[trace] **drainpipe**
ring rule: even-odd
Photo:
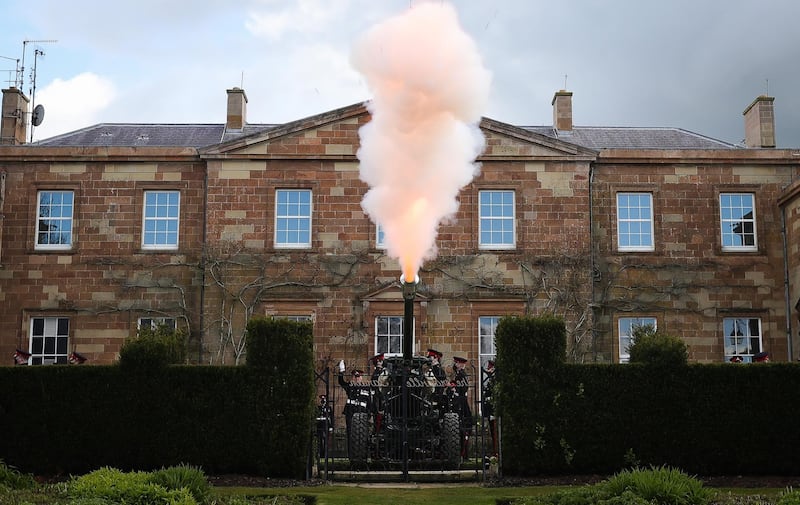
[[[786,225],[786,214],[785,207],[781,205],[781,227],[784,267],[784,286],[785,308],[785,320],[787,339],[788,362],[793,362],[793,357],[792,333],[791,326],[791,315],[790,288],[788,258],[788,249]]]
[[[201,273],[200,300],[199,327],[198,364],[202,364],[203,352],[203,346],[205,327],[205,301],[206,279],[207,234],[208,193],[208,161],[207,159],[204,167],[203,208],[202,239],[200,265]]]
[[[593,235],[593,191],[594,169],[594,164],[590,162],[588,183],[589,185],[589,229],[590,251],[590,294],[591,298],[590,305],[592,312],[591,332],[592,336],[592,361],[597,362],[597,352],[596,339],[597,341],[596,322],[597,308],[595,304],[595,271],[596,267],[595,258],[595,243]],[[613,361],[613,341],[610,355]]]

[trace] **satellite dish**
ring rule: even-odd
[[[43,122],[44,116],[44,107],[40,104],[34,108],[32,115],[32,126],[39,126]]]

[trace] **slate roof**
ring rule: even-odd
[[[39,141],[33,145],[56,147],[192,147],[198,149],[261,133],[282,126],[271,124],[247,124],[242,130],[226,130],[224,124],[148,124],[103,123]],[[523,126],[522,129],[590,149],[737,149],[735,145],[678,128],[600,127],[573,127],[572,131],[557,131],[551,126]]]
[[[551,126],[522,126],[523,129],[584,147],[597,150],[604,149],[736,149],[736,145],[721,141],[679,128],[661,127],[588,127],[574,126],[572,131],[557,131]]]
[[[200,148],[221,143],[241,137],[256,134],[275,127],[275,125],[249,124],[239,130],[226,130],[224,124],[148,124],[103,123],[35,142],[33,145],[52,147],[188,147]]]

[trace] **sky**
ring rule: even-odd
[[[355,43],[370,27],[410,8],[416,0],[51,0],[30,2],[0,0],[0,85],[6,89],[25,53],[22,90],[45,108],[44,122],[34,130],[34,141],[101,123],[225,123],[227,89],[240,86],[247,93],[247,122],[273,124],[291,121],[371,99],[368,87],[349,59]],[[800,3],[796,0],[490,0],[451,0],[463,29],[473,39],[491,77],[490,94],[484,117],[520,126],[552,125],[552,97],[560,88],[573,92],[573,121],[576,126],[678,127],[733,144],[744,140],[744,110],[759,95],[774,96],[777,147],[800,148]],[[36,63],[35,94],[30,73]]]

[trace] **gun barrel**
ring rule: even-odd
[[[412,282],[407,282],[403,275],[400,279],[402,286],[402,291],[404,302],[403,340],[403,359],[409,362],[412,358],[413,353],[414,323],[414,303],[416,295],[416,287],[420,279],[416,275]]]

